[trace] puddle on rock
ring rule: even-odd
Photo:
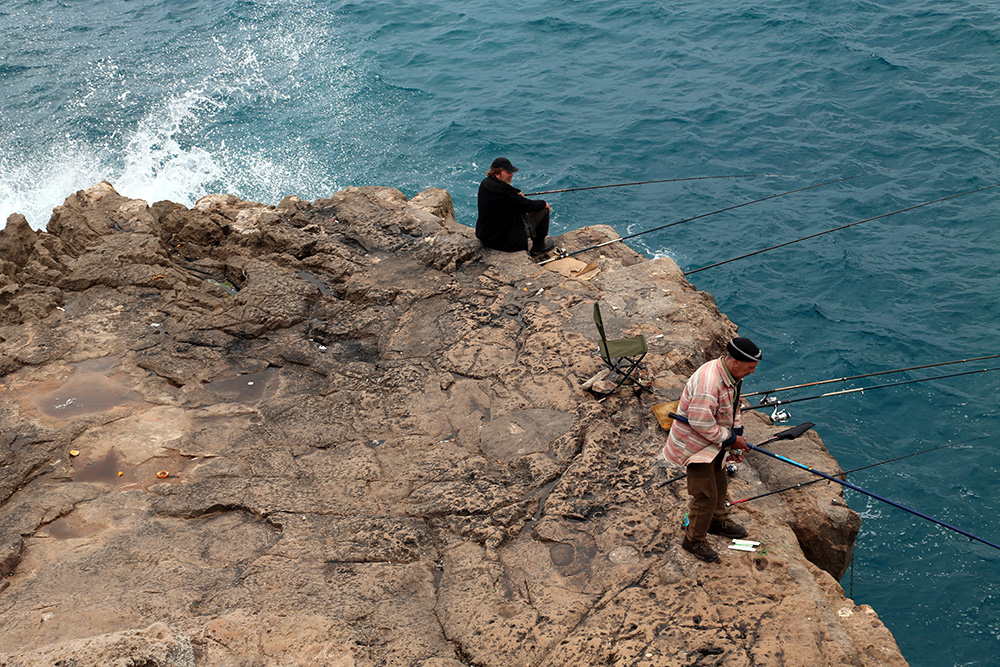
[[[592,544],[575,544],[564,542],[557,542],[549,547],[549,556],[551,561],[563,575],[570,576],[589,570],[592,561],[596,554],[596,546]]]
[[[173,450],[166,456],[158,456],[148,459],[137,465],[129,464],[122,458],[117,450],[113,449],[101,458],[91,461],[87,459],[85,451],[72,460],[74,471],[73,482],[107,484],[118,490],[147,489],[156,484],[175,484],[187,482],[187,476],[202,460],[197,457],[185,456]]]
[[[575,548],[572,544],[562,543],[555,543],[550,548],[550,558],[553,564],[560,567],[568,566],[572,563],[575,557]]]
[[[330,296],[334,293],[325,282],[317,276],[305,270],[300,270],[296,272],[298,276],[303,279],[319,288],[320,292],[324,295]]]
[[[60,540],[89,538],[94,536],[106,529],[106,525],[88,523],[75,512],[55,520],[41,529],[35,536],[46,536]]]
[[[252,404],[259,402],[264,396],[267,389],[275,378],[277,368],[272,367],[256,373],[239,374],[234,377],[208,382],[205,386],[218,402]]]
[[[123,405],[141,405],[145,403],[140,395],[112,378],[113,368],[120,359],[114,356],[84,361],[73,365],[76,369],[73,375],[64,383],[54,390],[36,396],[30,399],[36,408],[45,416],[59,419],[68,420],[84,415],[102,413]],[[31,392],[27,391],[25,398],[30,397]]]
[[[238,294],[239,290],[236,285],[227,279],[222,281],[212,278],[205,278],[204,282],[208,283],[221,289],[231,296],[235,296]]]

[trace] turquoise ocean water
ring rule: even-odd
[[[650,256],[670,255],[686,270],[948,195],[1000,183],[1000,7],[995,0],[712,2],[513,0],[509,2],[250,0],[5,0],[0,7],[0,221],[17,210],[39,229],[69,193],[107,179],[126,196],[191,204],[203,194],[222,191],[271,204],[290,193],[310,200],[351,185],[391,185],[411,195],[429,186],[449,189],[460,221],[473,224],[476,187],[492,157],[505,155],[522,168],[514,183],[529,191],[674,177],[741,174],[780,174],[771,178],[713,180],[551,195],[556,232],[596,223],[610,224],[625,235],[802,186],[852,176],[856,178],[638,237],[630,243]],[[1000,353],[999,188],[903,213],[691,275],[694,285],[715,295],[721,307],[766,353],[749,390]],[[978,440],[856,474],[853,483],[1000,544],[1000,451],[994,446],[1000,371],[789,405],[793,424],[811,420],[845,470],[964,439]],[[842,582],[857,601],[875,606],[913,666],[1000,665],[1000,552],[849,490],[849,503],[865,517],[853,573]],[[1000,365],[993,360],[819,388],[801,395]]]

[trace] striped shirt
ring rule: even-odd
[[[691,376],[682,392],[677,413],[688,418],[689,423],[685,424],[678,420],[672,423],[664,449],[664,454],[667,459],[679,465],[687,465],[691,463],[711,463],[721,450],[721,444],[731,437],[732,428],[741,426],[740,411],[738,406],[734,409],[737,383],[724,364],[723,359],[719,358],[704,364]]]

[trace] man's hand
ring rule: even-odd
[[[737,437],[735,442],[732,446],[732,448],[737,450],[748,451],[749,447],[744,437],[741,435]]]

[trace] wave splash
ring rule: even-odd
[[[209,30],[175,39],[162,39],[103,55],[88,65],[78,65],[80,79],[75,99],[28,98],[24,105],[40,109],[47,105],[58,110],[0,133],[0,228],[11,213],[23,213],[33,228],[45,228],[53,208],[62,204],[68,194],[106,180],[125,196],[153,202],[166,199],[190,206],[206,193],[225,192],[271,204],[290,192],[306,195],[334,190],[321,156],[315,153],[330,147],[314,145],[293,130],[310,123],[301,115],[318,88],[323,90],[342,118],[346,113],[349,124],[374,113],[366,104],[350,105],[364,86],[365,68],[343,52],[330,24],[323,25],[309,18],[284,16],[269,26],[270,38],[262,41],[253,17],[242,17],[221,37]]]

